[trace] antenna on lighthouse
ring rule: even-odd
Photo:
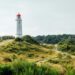
[[[22,23],[21,14],[19,12],[17,15],[17,21],[16,19],[17,23],[17,38],[22,38]]]

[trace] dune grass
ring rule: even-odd
[[[55,50],[53,49],[55,49],[55,45],[44,45],[46,46],[36,44],[32,44],[28,42],[24,41],[20,42],[13,40],[12,42],[8,43],[6,43],[0,46],[0,75],[75,75],[75,67],[74,69],[75,61],[75,57],[71,55]],[[41,65],[40,66],[36,64],[37,60]],[[44,64],[42,62],[44,61],[45,61]],[[39,61],[43,61],[41,62]],[[46,64],[47,63],[49,64]]]
[[[47,67],[49,66],[41,65],[43,66],[38,66],[34,63],[30,63],[25,61],[19,60],[17,60],[9,64],[4,64],[2,65],[1,63],[0,68],[0,75],[60,75],[59,71],[53,68]]]

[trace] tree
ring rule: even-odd
[[[71,52],[75,51],[75,38],[71,37],[67,37],[69,38],[64,40],[60,42],[59,41],[58,48],[59,50]]]

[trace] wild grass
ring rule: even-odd
[[[13,41],[11,42],[13,43],[8,43],[2,46],[0,46],[0,59],[2,62],[0,65],[0,75],[75,75],[75,68],[73,66],[75,65],[71,63],[75,62],[75,60],[73,60],[72,55],[67,54],[69,53],[65,54],[62,52],[57,51],[53,50],[55,49],[55,46],[53,45],[44,46],[32,44],[24,41],[20,42],[16,41],[17,42]],[[55,65],[56,63],[57,67],[53,67],[49,65],[44,64],[40,66],[36,65],[37,60],[38,62],[40,61],[44,61],[45,59],[49,59],[43,63],[47,63],[53,65]],[[61,73],[60,69],[61,68],[57,69],[59,64],[60,65],[61,65],[63,71],[64,67],[66,70],[62,72]],[[33,63],[30,63],[26,61],[25,60],[26,59],[30,59],[30,61],[31,62],[31,60],[36,60]],[[2,51],[2,55],[1,53]],[[2,61],[1,59],[2,57]],[[21,59],[25,59],[23,60]],[[41,62],[40,64],[42,64]],[[18,60],[19,59],[21,60]]]
[[[16,60],[11,63],[7,64],[0,64],[0,75],[75,75],[75,70],[71,64],[71,66],[69,65],[66,66],[66,70],[62,72],[59,70],[53,67],[49,66],[45,64],[43,64],[39,66],[37,64],[28,62],[26,61],[20,60]]]
[[[34,63],[30,63],[25,61],[19,60],[17,60],[15,61],[10,64],[0,65],[0,75],[60,75],[58,70],[54,69],[55,68],[51,68],[49,67],[44,65],[40,66],[38,66]]]

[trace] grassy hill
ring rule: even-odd
[[[22,39],[23,40],[18,39],[8,40],[0,42],[0,75],[75,75],[75,56],[70,54],[66,52],[62,52],[57,50],[57,46],[59,45],[43,44],[41,45],[31,38],[32,37],[27,36]],[[30,38],[27,38],[28,37]]]

